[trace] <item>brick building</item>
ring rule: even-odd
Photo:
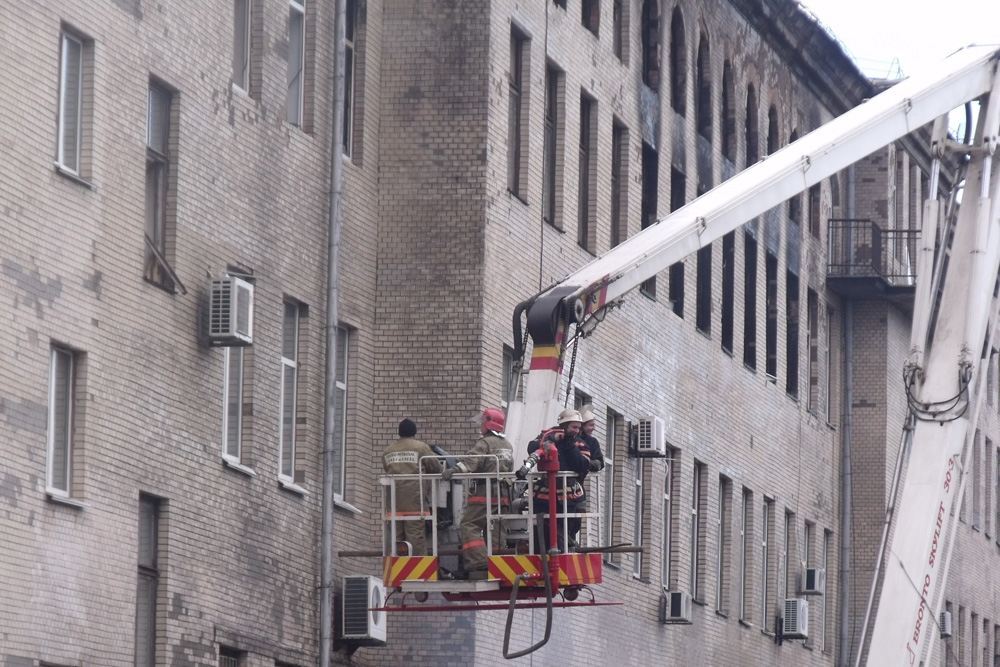
[[[327,222],[331,144],[341,144],[346,160],[339,341],[336,549],[378,546],[377,470],[400,416],[414,417],[423,438],[459,452],[476,437],[472,418],[483,406],[502,403],[510,378],[510,314],[517,303],[725,179],[876,92],[818,23],[793,2],[625,0],[351,0],[348,4],[349,90],[345,136],[331,142],[332,3],[237,0],[220,8],[192,2],[66,0],[0,10],[0,145],[0,359],[0,656],[7,665],[309,665],[316,661]],[[642,543],[643,554],[609,557],[600,597],[627,601],[625,607],[556,611],[553,638],[534,658],[542,662],[842,665],[856,652],[905,410],[898,377],[909,345],[906,285],[890,300],[840,278],[829,243],[841,219],[868,220],[883,231],[916,228],[930,160],[922,142],[905,140],[878,152],[671,268],[628,298],[579,348],[569,395],[594,406],[610,467],[588,483],[599,521],[587,527],[590,541]],[[1000,603],[993,597],[1000,519],[998,404],[995,365],[983,418],[947,595],[956,626],[939,663],[995,655]],[[503,615],[492,613],[392,616],[389,646],[354,652],[356,664],[493,664],[501,662]],[[210,280],[230,273],[254,283],[254,341],[246,348],[211,348],[206,338]],[[778,646],[773,637],[781,600],[797,595],[801,563],[826,569],[825,594],[809,597],[811,637]],[[627,456],[626,424],[648,414],[665,418],[672,456],[647,461]],[[691,625],[662,625],[658,611],[663,590],[685,590],[695,599]],[[536,609],[515,618],[513,648],[537,641],[544,614]],[[339,558],[336,575],[378,573],[374,559]],[[853,483],[845,497],[842,485],[848,451]],[[889,257],[906,266],[905,240]]]

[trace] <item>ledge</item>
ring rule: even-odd
[[[81,501],[72,498],[68,496],[62,495],[62,492],[50,488],[46,488],[46,494],[49,501],[82,510],[86,508],[86,504]]]
[[[254,479],[257,475],[256,471],[249,467],[241,463],[236,459],[222,454],[222,459],[224,466],[234,471],[247,476]]]
[[[96,187],[93,183],[83,178],[79,175],[57,162],[53,162],[54,166],[56,172],[63,177],[77,184],[85,187],[90,190],[95,191]]]
[[[747,628],[753,628],[753,624],[749,621],[743,618],[739,618],[738,621],[739,625],[740,625]]]
[[[335,499],[334,502],[335,507],[345,511],[357,515],[361,515],[365,513],[360,509],[341,499]]]
[[[304,488],[298,485],[289,479],[279,477],[278,480],[279,485],[282,489],[303,497],[308,496],[309,492]]]

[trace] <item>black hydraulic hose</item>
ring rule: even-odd
[[[515,577],[505,627],[503,650],[504,657],[509,660],[525,656],[537,650],[546,644],[550,639],[553,615],[553,595],[551,581],[549,575],[548,554],[544,554],[541,559],[542,573],[544,581],[546,597],[546,618],[544,634],[540,641],[520,651],[509,653],[509,647],[514,613],[521,581],[531,575],[519,574]],[[538,541],[538,545],[545,545],[543,527],[537,520],[537,516],[533,510]]]
[[[522,359],[525,351],[523,341],[524,341],[521,321],[522,315],[533,303],[535,298],[534,297],[520,303],[514,308],[512,321],[514,350],[514,360]]]

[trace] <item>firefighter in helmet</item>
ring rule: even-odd
[[[398,426],[399,439],[383,453],[383,467],[387,474],[416,474],[422,469],[423,473],[435,474],[443,471],[440,462],[426,443],[415,438],[417,431],[416,423],[409,419],[403,419]],[[423,489],[417,480],[404,480],[396,482],[396,496],[395,511],[397,519],[425,515],[430,517],[430,482],[424,482]],[[409,542],[411,549],[410,555],[426,555],[425,520],[396,520],[396,540]]]
[[[470,481],[460,528],[462,543],[462,554],[463,568],[469,579],[487,579],[487,556],[485,539],[492,537],[493,549],[499,548],[499,524],[492,532],[487,529],[487,484],[490,492],[491,513],[494,517],[509,504],[505,486],[498,487],[496,480],[483,478]],[[513,448],[504,436],[505,416],[502,410],[493,407],[484,409],[481,416],[481,436],[469,452],[469,456],[462,458],[454,468],[445,469],[442,478],[449,481],[455,472],[488,473],[502,472],[511,472],[513,465]]]

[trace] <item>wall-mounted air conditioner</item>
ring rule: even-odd
[[[802,595],[821,595],[825,594],[826,576],[825,568],[817,568],[807,567],[802,570],[799,593]]]
[[[660,603],[660,622],[664,624],[691,624],[692,612],[691,596],[687,593],[682,591],[674,591],[664,590],[661,596]]]
[[[808,636],[808,619],[809,615],[808,600],[801,598],[789,598],[784,600],[784,612],[782,626],[782,634],[784,639],[806,639]]]
[[[227,347],[252,345],[253,339],[253,316],[254,284],[233,276],[228,276],[221,279],[212,281],[210,293],[209,336],[209,345]]]
[[[952,612],[945,610],[940,613],[940,637],[944,639],[952,637],[953,632],[952,619]]]
[[[385,592],[383,584],[379,578],[365,575],[344,576],[343,583],[342,610],[342,639],[347,640],[356,645],[373,646],[382,646],[386,645],[387,629],[387,612],[372,609],[383,607],[385,603]]]
[[[644,417],[639,419],[635,427],[634,454],[638,457],[666,457],[666,448],[665,421],[659,417]]]

